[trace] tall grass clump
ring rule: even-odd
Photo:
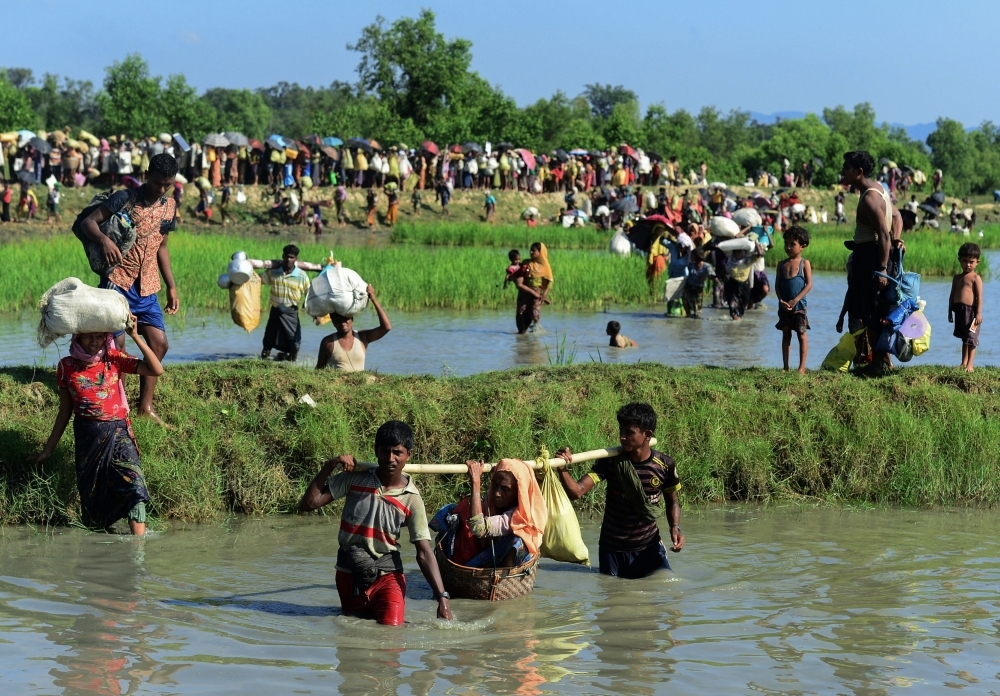
[[[532,243],[542,240],[549,249],[587,249],[602,250],[607,248],[611,234],[591,226],[565,229],[560,226],[547,226],[543,228],[529,228],[525,225],[493,225],[482,223],[427,222],[423,223],[401,222],[392,230],[392,240],[397,243],[437,246],[481,246],[518,248],[526,258],[528,249]]]
[[[951,233],[926,229],[907,232],[903,236],[906,249],[904,264],[905,268],[930,276],[948,276],[961,272],[957,254],[961,244],[972,241],[985,250],[1000,248],[1000,224],[982,225],[983,237],[978,238],[978,225],[975,234],[968,237]],[[853,227],[843,226],[807,226],[811,236],[810,243],[802,255],[809,260],[814,270],[834,271],[843,272],[850,251],[844,247],[844,241],[853,238]],[[767,253],[768,265],[774,265],[785,257],[780,235],[776,235],[776,246]],[[988,259],[984,254],[977,271],[982,274],[989,274]]]
[[[818,499],[832,502],[916,505],[1000,503],[1000,371],[987,369],[968,375],[944,368],[912,368],[878,381],[820,372],[803,377],[762,369],[671,368],[654,364],[526,368],[462,378],[399,377],[370,374],[335,375],[283,364],[247,360],[170,367],[157,388],[158,411],[176,430],[141,422],[135,428],[152,499],[150,511],[158,517],[203,520],[234,512],[260,515],[291,511],[323,459],[344,451],[373,462],[373,433],[384,420],[399,418],[413,425],[416,435],[413,462],[463,462],[470,458],[535,457],[544,445],[551,453],[565,444],[578,451],[608,446],[617,442],[616,409],[632,400],[648,401],[659,412],[659,447],[677,460],[685,501]],[[79,518],[71,431],[65,435],[53,458],[38,472],[26,459],[43,446],[58,407],[53,370],[3,368],[0,379],[0,523],[69,523]],[[421,475],[417,480],[430,509],[468,492],[466,477]],[[296,402],[307,391],[318,404],[314,409]],[[584,501],[585,506],[600,507],[600,494]],[[138,386],[133,379],[127,386],[133,399]]]
[[[378,289],[380,299],[388,308],[408,310],[425,308],[492,309],[510,306],[514,301],[515,288],[500,290],[508,262],[505,248],[467,247],[448,248],[400,245],[381,247],[349,247],[336,250],[336,257]],[[550,255],[556,281],[550,296],[555,307],[591,309],[610,304],[646,304],[654,299],[645,278],[642,258],[622,258],[599,252],[566,250]],[[220,235],[196,235],[180,232],[170,235],[171,264],[179,290],[181,307],[228,309],[228,293],[217,286],[216,279],[225,270],[233,251],[244,250],[253,258],[279,258],[284,241],[255,238],[237,238]],[[42,293],[58,281],[72,275],[96,285],[98,279],[89,269],[80,244],[74,237],[56,237],[48,239],[13,242],[0,246],[0,255],[7,270],[0,277],[0,311],[16,311],[34,307]],[[319,261],[328,255],[329,248],[321,243],[299,243],[302,260]],[[267,289],[265,285],[261,303],[267,303]]]

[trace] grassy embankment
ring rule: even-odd
[[[345,451],[371,461],[373,433],[384,420],[400,417],[416,430],[415,462],[461,462],[470,457],[535,457],[543,444],[552,452],[564,443],[580,451],[616,442],[615,410],[627,400],[648,400],[662,417],[657,433],[663,449],[677,460],[685,502],[735,500],[794,500],[913,505],[1000,502],[1000,429],[995,425],[1000,406],[1000,372],[988,369],[969,375],[941,368],[915,368],[876,382],[820,373],[803,378],[778,371],[595,365],[554,368],[528,368],[463,378],[398,377],[371,374],[335,375],[256,360],[170,367],[157,392],[159,412],[177,429],[171,431],[143,422],[135,424],[156,517],[206,520],[232,512],[262,514],[292,511],[306,483],[324,458]],[[0,368],[0,523],[72,521],[78,517],[71,428],[52,459],[39,474],[25,461],[46,439],[58,405],[52,370]],[[418,479],[430,509],[468,489],[463,477],[423,476]],[[306,392],[319,404],[315,409],[295,403]],[[601,491],[586,504],[600,506]],[[138,385],[128,384],[132,399]]]

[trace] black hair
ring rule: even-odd
[[[851,151],[844,154],[844,161],[846,165],[853,169],[857,169],[862,171],[863,175],[870,176],[874,170],[875,166],[875,161],[871,154],[866,151],[862,150],[860,151]]]
[[[540,242],[536,242],[531,244],[530,250],[535,251],[541,251],[542,246]]]
[[[969,242],[962,245],[959,250],[958,255],[959,259],[965,258],[978,259],[981,257],[981,249],[977,244]]]
[[[150,160],[148,171],[151,173],[155,173],[165,178],[170,179],[175,177],[178,172],[178,165],[176,159],[168,153],[161,153],[153,156]]]
[[[695,263],[704,261],[704,254],[702,250],[697,248],[691,252],[691,261]]]
[[[657,415],[653,409],[649,404],[641,403],[629,403],[619,409],[616,416],[620,429],[624,429],[630,426],[635,426],[644,431],[655,431],[657,420]]]
[[[382,424],[377,431],[375,437],[375,449],[377,450],[381,447],[391,448],[400,444],[409,451],[413,451],[414,438],[412,428],[407,424],[401,421],[395,420],[391,420]]]
[[[804,228],[800,226],[793,226],[784,232],[784,240],[797,241],[802,248],[807,247],[810,242],[810,236],[808,231]]]
[[[520,252],[516,249],[511,249],[508,254],[509,261],[514,262],[516,258],[520,258]]]
[[[293,244],[289,244],[284,247],[282,251],[283,255],[293,255],[297,257],[300,252],[299,248]]]
[[[619,334],[621,329],[619,321],[609,321],[607,326],[607,330],[612,332],[615,334]]]

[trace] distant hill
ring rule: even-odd
[[[925,143],[927,136],[936,129],[936,123],[931,122],[911,125],[907,125],[898,123],[891,123],[890,126],[903,128],[911,139]],[[762,124],[774,124],[778,119],[787,120],[804,118],[808,112],[796,111],[786,111],[767,114],[750,111],[751,118]]]

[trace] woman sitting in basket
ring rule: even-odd
[[[438,533],[438,542],[447,557],[458,565],[475,568],[516,567],[526,563],[538,555],[547,516],[546,506],[532,469],[527,463],[516,459],[502,459],[493,470],[486,499],[482,500],[481,481],[484,462],[467,461],[471,484],[471,495],[458,503],[447,505],[436,513],[429,526]]]

